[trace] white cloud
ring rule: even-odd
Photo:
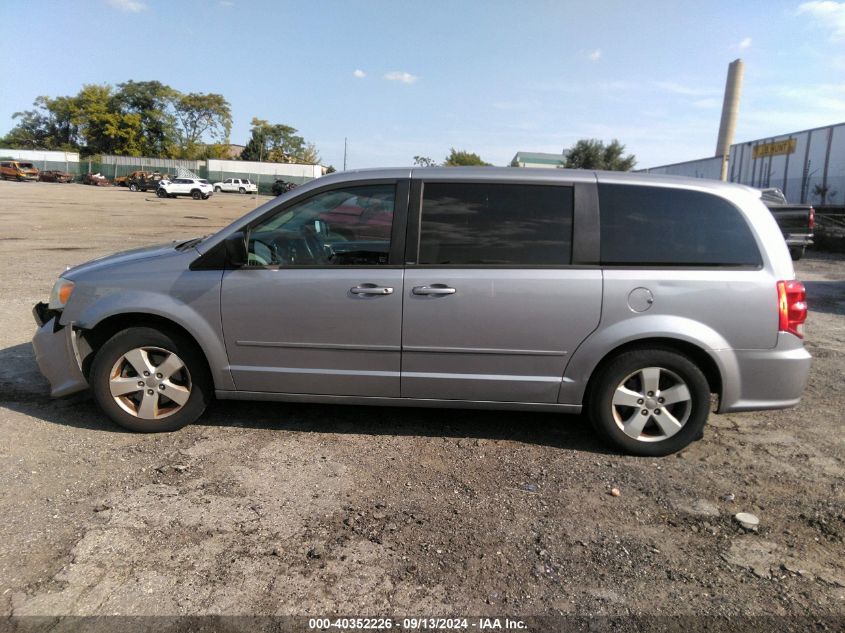
[[[600,60],[602,56],[602,52],[600,48],[595,50],[588,53],[588,59],[595,62],[596,61]]]
[[[366,77],[366,72],[360,69],[355,69],[352,74],[355,78],[361,79]]]
[[[737,48],[742,49],[747,49],[751,47],[752,45],[752,38],[750,37],[746,37],[737,44]]]
[[[795,14],[801,15],[804,14],[810,15],[819,25],[832,31],[832,39],[838,40],[845,39],[845,2],[838,2],[831,0],[814,0],[800,4]]]
[[[656,81],[658,82],[653,82],[656,87],[668,93],[687,96],[706,96],[716,94],[718,94],[718,91],[711,89],[694,86],[689,86],[675,82],[667,81]]]
[[[392,71],[384,74],[384,79],[392,81],[398,81],[407,84],[411,84],[416,82],[419,78],[419,77],[407,72],[403,71]]]
[[[108,0],[108,4],[114,8],[123,11],[131,13],[138,13],[146,9],[147,5],[140,0]]]
[[[705,98],[699,99],[692,102],[692,105],[697,108],[704,109],[709,109],[718,108],[721,104],[720,99],[713,97],[707,97]]]

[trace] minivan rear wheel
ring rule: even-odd
[[[144,432],[160,432],[177,430],[194,421],[202,414],[211,398],[211,381],[203,355],[192,342],[177,334],[144,327],[132,327],[117,333],[98,350],[91,368],[90,381],[95,398],[102,409],[114,422],[130,430]]]
[[[646,456],[664,456],[678,451],[700,437],[709,414],[710,402],[709,385],[702,371],[687,357],[674,351],[658,349],[641,349],[622,353],[601,370],[591,391],[588,407],[591,421],[598,432],[615,447],[631,454]]]

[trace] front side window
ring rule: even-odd
[[[566,265],[571,261],[573,202],[573,187],[486,183],[426,183],[424,187],[420,226],[419,264],[442,265]]]
[[[663,187],[601,184],[599,188],[600,216],[601,262],[608,265],[697,266],[759,266],[761,261],[760,253],[749,226],[740,212],[727,200],[703,192]]]
[[[330,266],[339,265],[364,266],[388,264],[395,202],[395,184],[349,187],[320,193],[262,220],[248,231],[248,264],[252,266],[276,266],[309,265]]]

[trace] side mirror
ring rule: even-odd
[[[241,267],[247,265],[248,261],[246,242],[246,237],[243,231],[237,231],[226,238],[225,243],[227,259],[228,264],[234,267]]]

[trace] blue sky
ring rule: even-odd
[[[1,0],[0,29],[5,54],[0,57],[0,135],[14,126],[13,112],[28,108],[37,95],[75,94],[82,84],[157,79],[183,91],[220,92],[231,102],[234,120],[231,142],[245,143],[252,116],[292,125],[317,146],[325,163],[342,167],[344,136],[349,138],[349,168],[410,164],[417,153],[441,160],[452,147],[474,151],[493,164],[507,164],[518,150],[559,152],[581,138],[620,139],[644,167],[708,156],[714,152],[727,64],[737,57],[744,59],[746,70],[736,141],[845,121],[845,2],[757,0],[710,2],[640,0],[635,1],[439,1],[297,2],[230,0],[67,0],[14,2]]]

